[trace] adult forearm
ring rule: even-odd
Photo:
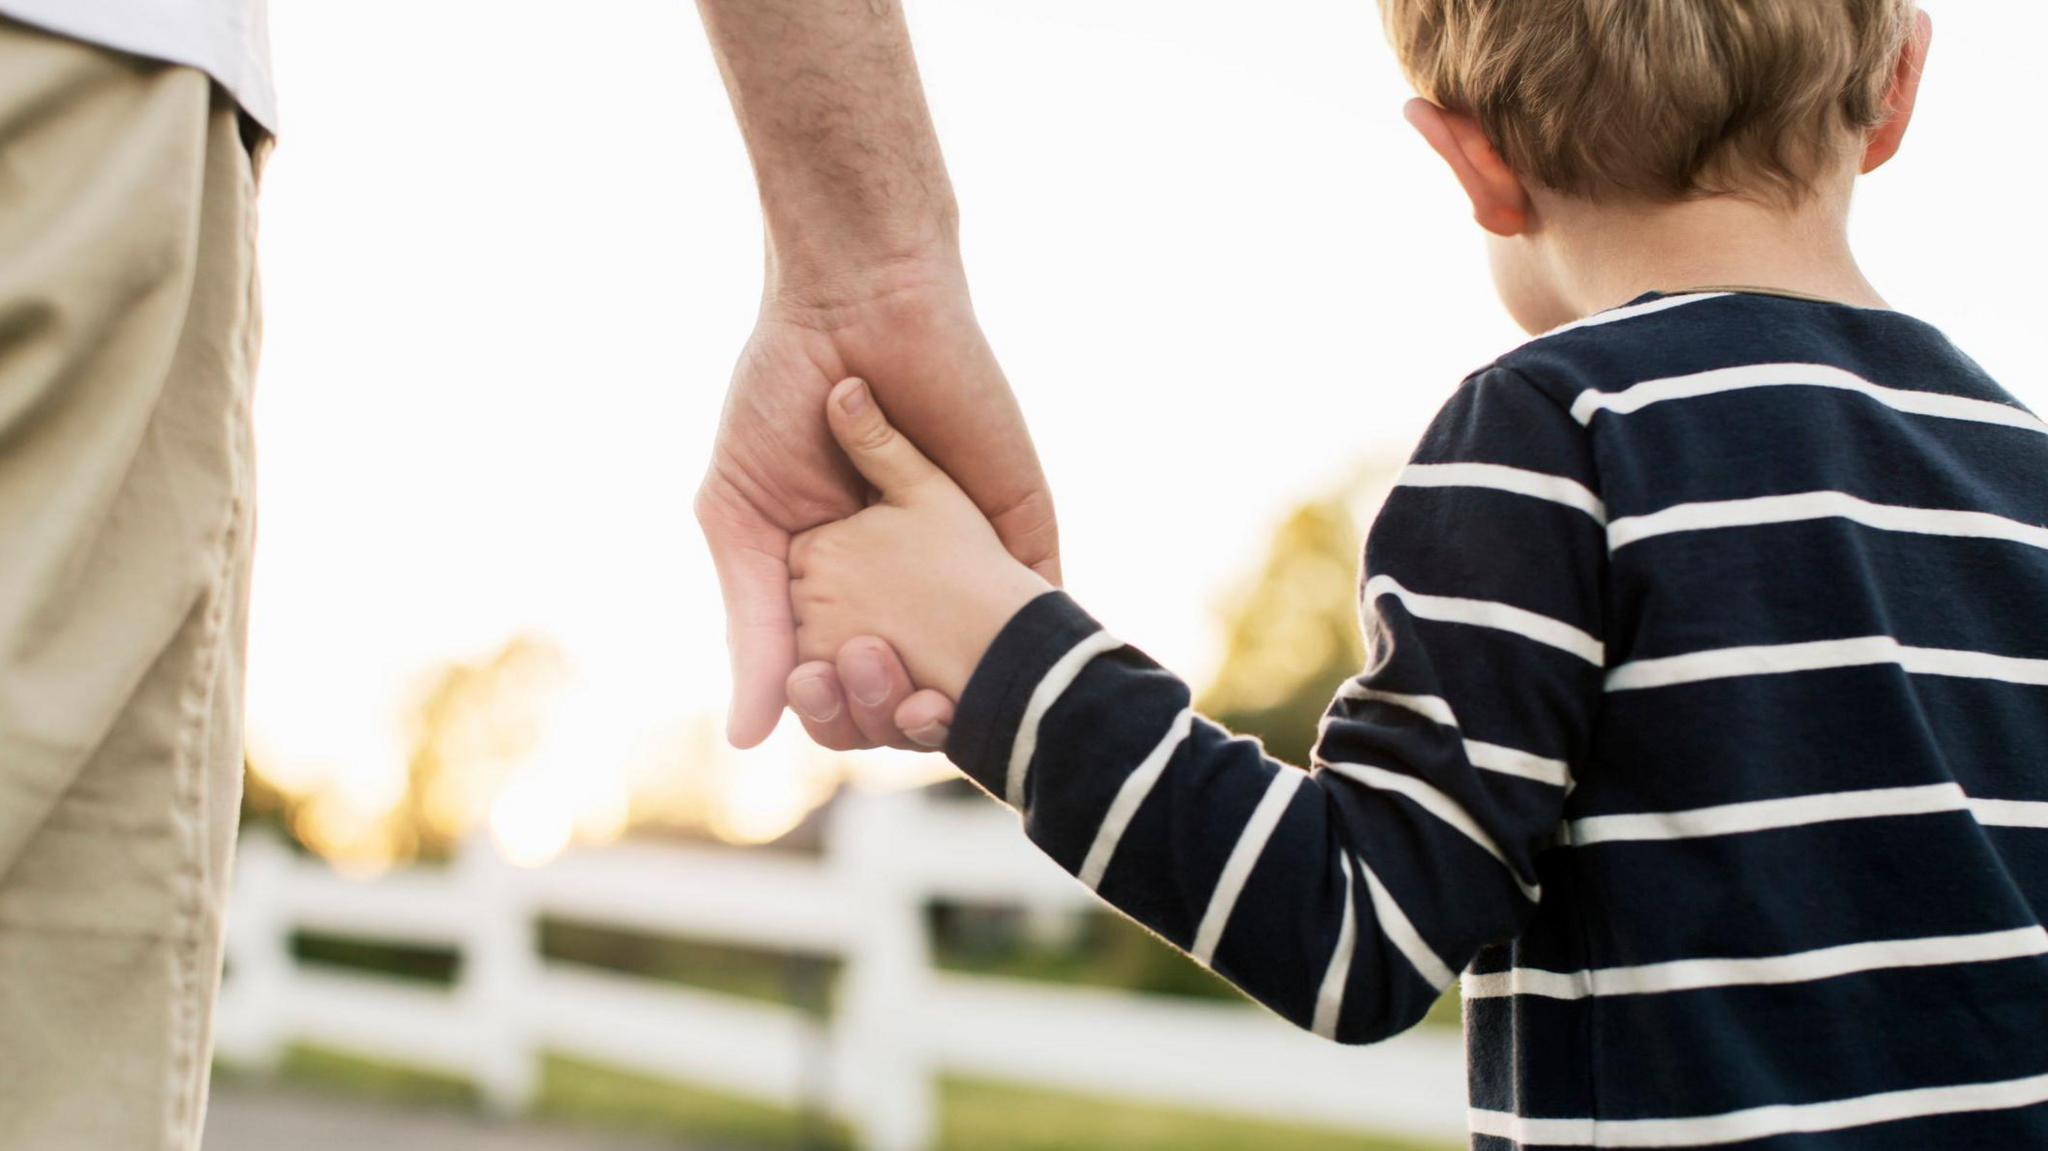
[[[840,302],[832,297],[900,269],[917,276],[958,265],[956,207],[917,71],[901,6],[894,0],[697,0],[753,163],[767,225],[769,292],[793,294],[802,302]]]

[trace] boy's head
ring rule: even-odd
[[[1487,230],[1510,237],[1528,231],[1545,200],[1648,205],[1726,196],[1790,211],[1818,196],[1845,195],[1852,176],[1882,164],[1896,149],[1910,111],[1926,37],[1912,0],[1380,0],[1386,26],[1402,66],[1422,98],[1409,117],[1459,174]]]

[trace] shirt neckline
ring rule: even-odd
[[[1737,296],[1779,299],[1846,309],[1853,311],[1887,314],[1898,314],[1895,309],[1888,307],[1876,308],[1853,304],[1837,299],[1789,290],[1747,285],[1699,285],[1670,290],[1653,290],[1642,294],[1621,306],[1626,307],[1657,300],[1691,296]]]

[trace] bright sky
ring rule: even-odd
[[[251,656],[250,731],[258,752],[291,779],[335,772],[371,797],[401,777],[401,711],[428,669],[536,632],[562,644],[578,676],[576,716],[593,761],[618,757],[644,738],[725,706],[720,601],[689,507],[734,355],[749,330],[760,281],[759,218],[744,152],[688,1],[354,0],[273,6],[287,132],[263,191],[268,339],[258,407],[262,509]],[[1197,681],[1214,666],[1218,596],[1258,558],[1277,515],[1346,476],[1363,457],[1403,454],[1459,376],[1519,340],[1488,288],[1477,238],[1450,183],[1398,116],[1405,93],[1367,0],[1251,4],[1188,0],[912,0],[912,29],[960,201],[978,310],[1030,418],[1059,501],[1071,589],[1118,632]],[[2037,200],[2047,170],[2030,135],[2048,5],[1929,0],[1939,32],[1919,118],[1902,160],[1867,184],[1855,226],[1866,269],[1895,305],[1937,323],[2036,410],[2048,409],[2048,384],[2035,353],[2043,299]]]

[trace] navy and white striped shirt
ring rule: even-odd
[[[1095,891],[1292,1022],[1343,1042],[1372,1042],[1408,1027],[1463,972],[1474,1147],[2010,1148],[2048,1146],[2048,517],[2048,429],[1929,326],[1899,314],[1748,292],[1649,297],[1526,344],[1465,381],[1428,432],[1370,533],[1364,592],[1384,658],[1330,705],[1310,772],[1283,765],[1193,713],[1187,686],[1105,632],[1063,593],[1047,593],[1009,622],[961,698],[948,752],[970,776],[1022,812],[1029,837]]]

